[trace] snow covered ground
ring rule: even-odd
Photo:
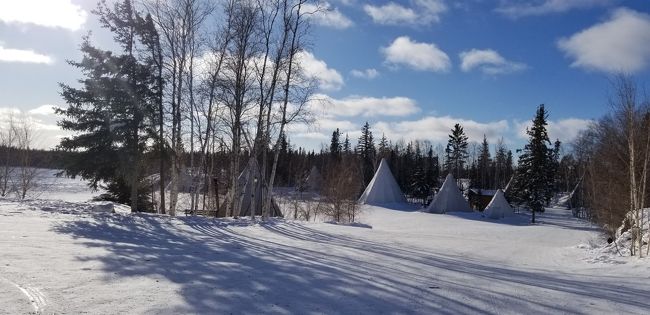
[[[605,259],[594,259],[593,251],[584,248],[584,244],[603,243],[599,230],[588,223],[572,218],[569,210],[551,209],[539,216],[540,224],[531,227],[525,214],[498,221],[483,218],[474,213],[439,215],[401,209],[364,206],[360,225],[354,226],[276,220],[263,224],[240,220],[91,213],[92,203],[62,201],[51,198],[25,201],[0,200],[0,314],[48,313],[152,314],[205,313],[214,314],[463,314],[469,313],[496,314],[648,314],[650,309],[650,260],[609,256]]]

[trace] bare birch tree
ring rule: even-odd
[[[295,79],[295,72],[297,67],[298,55],[304,47],[304,37],[308,28],[308,23],[304,16],[311,13],[302,10],[308,0],[283,0],[282,4],[283,24],[283,36],[287,37],[289,45],[287,49],[286,66],[283,80],[282,95],[280,101],[279,116],[280,114],[279,129],[278,136],[273,147],[273,163],[271,167],[271,173],[268,182],[268,192],[263,209],[263,219],[267,219],[270,213],[274,183],[276,174],[281,142],[285,134],[285,129],[287,124],[300,113],[302,106],[306,103],[308,96],[296,102],[298,108],[293,115],[288,111],[289,103],[291,100],[291,89]],[[272,110],[269,109],[269,116]]]
[[[28,193],[36,184],[36,178],[38,174],[38,170],[32,166],[32,152],[36,134],[34,127],[27,116],[23,115],[17,124],[14,124],[12,127],[16,136],[16,146],[18,157],[18,175],[16,179],[16,191],[20,199],[25,199]]]
[[[12,158],[12,154],[16,145],[17,136],[15,127],[16,123],[13,113],[9,113],[9,114],[5,121],[0,121],[0,128],[3,124],[5,126],[0,129],[0,147],[4,151],[1,158],[3,159],[2,164],[2,169],[0,169],[0,196],[5,197],[11,190],[10,183],[13,172],[13,168],[11,164]]]

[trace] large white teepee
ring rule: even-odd
[[[449,212],[473,212],[466,199],[462,195],[457,185],[454,177],[450,174],[448,174],[439,192],[435,196],[431,204],[427,207],[426,212],[435,213],[439,214]]]
[[[382,159],[378,168],[372,179],[359,199],[359,203],[364,204],[369,204],[374,205],[392,203],[403,203],[407,201],[395,179],[385,159]]]
[[[502,190],[500,188],[495,194],[490,202],[483,212],[486,217],[494,219],[499,219],[508,216],[513,215],[514,211],[506,199]]]

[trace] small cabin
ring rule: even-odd
[[[483,211],[491,201],[495,194],[496,194],[497,190],[479,189],[475,188],[471,188],[468,192],[468,200],[472,208],[479,211]]]

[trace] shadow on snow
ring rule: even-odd
[[[594,301],[605,304],[611,302],[639,309],[650,309],[650,288],[637,283],[638,289],[627,287],[618,279],[604,275],[597,277],[566,273],[558,274],[543,270],[520,270],[476,260],[466,257],[431,253],[405,244],[376,242],[371,240],[327,233],[300,224],[278,220],[255,225],[247,220],[217,220],[191,217],[172,219],[145,215],[123,216],[115,215],[61,223],[53,227],[54,232],[69,234],[88,247],[99,247],[109,251],[110,255],[78,256],[80,261],[97,260],[103,262],[103,272],[124,277],[141,276],[162,277],[182,287],[179,293],[186,303],[180,308],[166,311],[186,313],[309,313],[432,313],[447,314],[470,313],[498,314],[506,310],[550,313],[584,313],[584,305]],[[543,297],[549,292],[556,297],[550,300]],[[575,300],[588,302],[567,304]]]

